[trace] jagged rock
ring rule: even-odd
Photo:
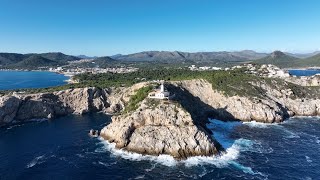
[[[143,100],[139,105],[138,109],[133,112],[112,117],[112,122],[101,130],[101,136],[107,140],[116,143],[116,147],[139,153],[156,155],[163,154],[169,154],[177,158],[185,158],[191,156],[203,155],[205,156],[217,154],[220,146],[208,132],[205,125],[207,122],[207,117],[212,117],[224,120],[258,121],[267,123],[280,122],[286,118],[295,115],[307,116],[314,115],[320,115],[320,100],[318,95],[311,98],[314,94],[308,95],[310,97],[300,97],[295,94],[294,89],[283,89],[267,85],[259,82],[253,85],[263,89],[264,94],[258,98],[254,97],[226,96],[223,92],[219,92],[213,89],[211,84],[204,80],[188,80],[168,83],[168,90],[176,95],[175,102],[157,101],[152,102],[148,99]],[[102,90],[97,88],[84,88],[72,89],[50,93],[28,94],[20,94],[8,95],[0,97],[0,126],[14,121],[12,120],[25,121],[36,118],[53,118],[71,113],[80,114],[91,112],[102,111],[113,114],[122,112],[130,97],[140,88],[147,85],[149,83],[139,83],[130,87],[110,88]]]
[[[201,126],[197,126],[189,113],[182,108],[179,104],[171,102],[167,103],[160,101],[158,105],[150,105],[147,98],[136,111],[132,113],[112,117],[112,123],[101,130],[101,136],[107,140],[116,143],[116,148],[124,148],[129,151],[145,154],[157,155],[162,154],[169,154],[176,158],[185,158],[191,156],[203,155],[206,156],[212,155],[218,153],[218,149],[212,137]]]
[[[172,91],[176,94],[177,98],[186,110],[194,116],[198,117],[199,123],[203,125],[207,116],[228,120],[235,119],[245,121],[256,121],[269,123],[282,121],[287,118],[294,115],[308,116],[313,115],[320,115],[320,100],[318,95],[303,98],[295,95],[293,89],[283,89],[272,87],[262,83],[252,84],[265,90],[264,98],[255,98],[235,96],[229,97],[213,89],[211,84],[204,80],[185,80],[187,81],[173,82],[170,86]],[[81,114],[89,112],[104,111],[105,113],[114,114],[122,111],[125,105],[136,90],[148,84],[148,82],[135,84],[131,87],[110,88],[102,90],[97,88],[84,88],[72,89],[50,93],[28,94],[20,95],[22,94],[7,95],[0,98],[0,124],[12,123],[13,119],[23,121],[35,118],[53,118],[73,113],[76,114]]]
[[[320,99],[299,98],[293,95],[292,89],[287,89],[281,90],[270,87],[265,84],[259,84],[257,85],[265,90],[264,98],[257,99],[246,97],[235,96],[229,97],[225,96],[222,92],[218,92],[212,89],[211,84],[204,80],[189,80],[187,81],[176,82],[175,85],[185,90],[193,96],[199,98],[200,105],[195,105],[191,103],[193,108],[197,109],[196,111],[202,110],[203,111],[211,111],[213,115],[217,118],[229,120],[235,119],[245,121],[256,121],[268,123],[280,122],[289,117],[295,115],[307,116],[320,115],[319,109],[320,103]],[[183,95],[181,98],[185,98]]]
[[[12,122],[12,121],[15,116],[21,102],[22,101],[18,98],[13,96],[2,96],[4,97],[0,97],[0,125]]]
[[[106,99],[105,93],[103,90],[95,88],[79,88],[75,89],[72,89],[50,93],[28,94],[23,95],[19,94],[11,95],[4,96],[0,98],[0,124],[4,125],[4,124],[12,122],[14,120],[20,121],[24,121],[32,119],[37,119],[46,118],[50,119],[59,116],[61,116],[73,113],[76,114],[84,114],[82,113],[101,111],[109,105]]]

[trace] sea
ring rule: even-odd
[[[75,179],[79,180],[86,179],[227,179],[274,179],[303,180],[320,179],[320,117],[296,117],[288,119],[284,123],[272,124],[266,124],[255,122],[226,122],[215,119],[209,119],[207,126],[213,133],[214,138],[227,150],[220,155],[209,157],[194,157],[178,161],[167,155],[155,156],[147,156],[116,149],[114,143],[109,143],[100,138],[94,138],[87,135],[90,129],[101,129],[111,122],[111,117],[102,113],[80,115],[70,115],[52,120],[40,119],[22,124],[17,124],[0,128],[0,179],[44,180],[49,179]]]
[[[0,71],[0,90],[20,89],[27,88],[41,88],[53,86],[63,85],[67,83],[66,80],[70,79],[69,78],[61,74],[53,73],[55,72],[39,71]]]
[[[306,70],[296,69],[287,70],[289,71],[289,74],[297,76],[311,76],[316,74],[320,74],[320,69],[310,69]]]

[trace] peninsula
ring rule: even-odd
[[[320,90],[319,85],[320,79],[318,75],[312,77],[312,84],[306,83],[307,79],[291,76],[281,69],[270,65],[248,65],[236,66],[228,70],[194,71],[186,69],[145,69],[123,74],[113,73],[91,74],[81,74],[74,76],[78,83],[58,87],[42,89],[34,89],[12,92],[4,92],[0,99],[0,125],[26,122],[33,119],[45,118],[50,119],[69,114],[81,114],[100,111],[112,115],[112,122],[101,130],[100,135],[106,140],[115,143],[116,147],[137,153],[155,155],[168,154],[178,159],[182,159],[192,156],[209,156],[218,154],[224,150],[207,128],[208,118],[214,118],[229,121],[256,121],[266,123],[279,123],[292,116],[313,116],[320,115]],[[164,84],[158,80],[166,80]],[[153,91],[160,87],[159,91]]]

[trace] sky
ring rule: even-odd
[[[320,0],[314,0],[49,0],[0,0],[0,52],[32,53],[53,52],[60,52],[75,55],[101,56],[119,54],[126,54],[149,50],[197,52],[202,51],[235,51],[248,49],[263,52],[270,52],[274,50],[303,53],[320,50]]]

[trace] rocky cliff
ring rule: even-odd
[[[169,154],[176,158],[185,158],[191,156],[195,156],[202,155],[207,156],[217,154],[219,145],[212,139],[211,135],[207,133],[205,129],[195,123],[195,119],[192,119],[191,115],[177,103],[172,101],[171,102],[158,100],[145,99],[136,111],[112,117],[112,123],[101,130],[101,136],[110,142],[116,143],[116,148],[122,148],[126,150],[143,154],[157,155],[162,154]]]
[[[101,89],[92,87],[71,89],[49,93],[27,94],[22,94],[14,93],[10,95],[5,95],[0,98],[0,126],[16,122],[22,122],[34,119],[40,119],[45,118],[49,119],[70,114],[85,114],[85,113],[102,111],[109,114],[114,114],[119,112],[124,109],[124,104],[129,101],[130,96],[134,94],[135,90],[145,86],[146,83],[139,83],[127,88],[126,87]]]
[[[111,123],[101,130],[101,136],[107,140],[116,143],[116,147],[143,154],[157,155],[162,154],[169,154],[178,159],[200,155],[207,156],[219,153],[220,146],[208,132],[206,125],[209,117],[225,120],[257,121],[267,123],[280,122],[289,117],[295,115],[307,116],[320,115],[320,87],[310,90],[296,87],[285,86],[274,79],[273,83],[257,82],[251,84],[261,90],[261,95],[256,97],[228,96],[214,89],[207,80],[187,80],[167,83],[167,89],[175,95],[175,99],[171,101],[164,101],[145,99],[138,103],[136,110],[128,112],[124,110],[132,96],[136,94],[137,90],[149,84],[148,82],[136,84],[131,87],[110,88],[106,89],[90,88],[84,88],[72,89],[50,93],[28,94],[13,94],[0,97],[0,126],[15,122],[23,122],[31,119],[48,118],[48,119],[73,113],[78,114],[101,111],[114,115]]]
[[[311,116],[320,115],[320,100],[318,92],[320,88],[316,87],[318,91],[308,92],[299,92],[302,94],[295,94],[292,89],[282,89],[283,87],[277,87],[277,83],[275,81],[273,87],[265,83],[253,84],[251,85],[261,88],[263,91],[260,97],[249,97],[233,96],[229,97],[213,89],[211,84],[204,80],[189,80],[187,81],[175,82],[170,87],[172,91],[176,92],[177,96],[177,99],[188,111],[196,116],[204,117],[204,115],[226,120],[256,121],[268,123],[280,122],[289,117],[294,115]]]
[[[46,118],[50,119],[59,116],[61,116],[73,113],[76,114],[84,114],[84,113],[100,111],[110,106],[107,100],[108,93],[106,90],[102,90],[95,88],[78,88],[80,89],[65,90],[52,93],[26,94],[18,94],[8,95],[0,97],[0,125],[3,125],[14,122],[21,122],[26,121],[32,119],[37,119]]]

